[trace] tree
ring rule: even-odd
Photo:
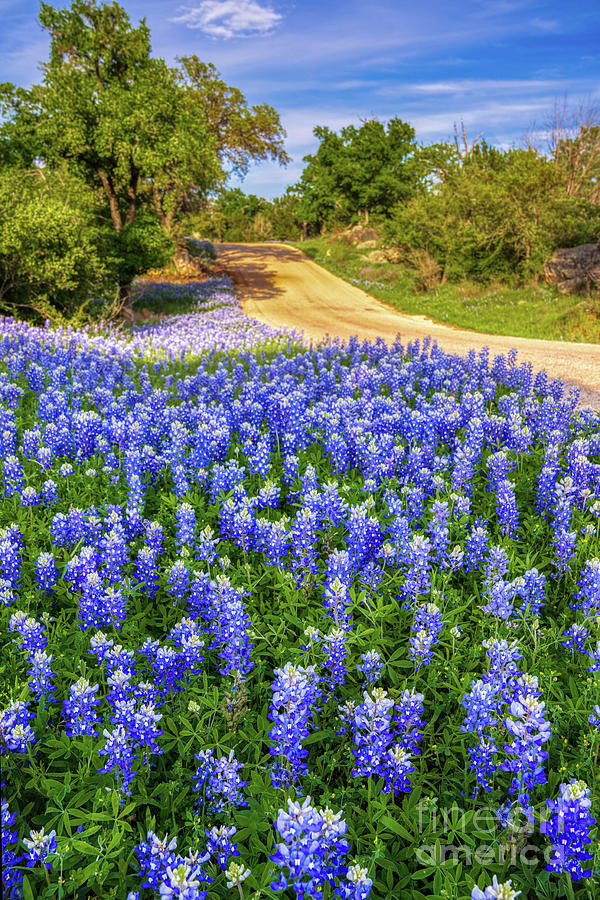
[[[51,36],[50,59],[43,67],[43,82],[28,92],[5,85],[1,93],[4,109],[11,109],[1,132],[0,146],[15,145],[15,135],[23,141],[30,132],[29,122],[35,121],[36,146],[31,145],[30,158],[34,153],[47,168],[59,168],[65,163],[93,190],[100,190],[105,198],[106,211],[114,233],[114,259],[122,258],[119,287],[125,313],[131,315],[130,279],[137,270],[133,263],[138,241],[140,264],[149,260],[148,248],[156,248],[155,264],[161,264],[168,243],[155,232],[160,225],[145,213],[150,202],[165,231],[170,233],[176,211],[187,193],[211,188],[220,179],[220,168],[202,111],[196,107],[192,128],[189,98],[181,88],[176,72],[150,55],[149,31],[143,19],[137,27],[132,26],[125,11],[116,3],[96,4],[95,0],[75,0],[69,9],[59,10],[43,2],[39,20]]]
[[[595,204],[600,204],[600,109],[594,103],[581,103],[576,106],[570,106],[565,98],[562,102],[556,101],[552,112],[540,133],[534,126],[525,137],[525,145],[537,153],[553,160],[562,168],[566,176],[566,195],[583,197]]]
[[[367,220],[370,214],[385,216],[395,204],[407,200],[414,192],[418,182],[418,171],[414,163],[415,135],[412,126],[394,117],[386,126],[376,120],[365,121],[359,128],[353,125],[347,126],[338,134],[323,126],[316,127],[313,132],[320,142],[317,153],[304,157],[306,165],[297,188],[302,198],[306,221],[314,225],[346,223],[358,214]]]
[[[283,144],[286,134],[281,124],[279,115],[273,107],[267,104],[249,106],[241,90],[226,84],[213,64],[201,62],[196,55],[178,58],[178,78],[187,95],[202,110],[225,176],[233,172],[240,175],[246,174],[251,162],[271,159],[285,166],[290,161]]]

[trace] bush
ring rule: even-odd
[[[94,196],[71,176],[60,173],[6,169],[0,172],[0,308],[9,313],[21,312],[41,318],[58,319],[75,315],[92,296],[103,296],[109,289],[109,271],[106,260],[103,230],[98,223]]]
[[[446,279],[457,281],[465,278],[485,282],[495,279],[510,282],[538,277],[542,272],[544,262],[557,247],[570,246],[596,240],[600,227],[600,208],[581,198],[567,195],[564,172],[551,161],[525,150],[495,151],[485,146],[453,168],[443,181],[423,189],[409,203],[397,206],[386,229],[386,237],[406,250],[427,251],[440,266]]]

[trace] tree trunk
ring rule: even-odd
[[[304,220],[302,224],[302,241],[306,241],[308,238],[308,224],[307,220]]]
[[[111,216],[115,230],[120,233],[123,226],[122,219],[119,207],[118,198],[111,180],[102,169],[98,169],[98,173],[108,199]]]
[[[133,299],[131,287],[131,283],[128,283],[119,285],[119,291],[120,311],[126,321],[133,322]]]

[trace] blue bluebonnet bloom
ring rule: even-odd
[[[112,732],[105,728],[103,732],[106,741],[105,746],[99,750],[99,754],[107,757],[105,765],[98,770],[99,773],[114,772],[118,790],[129,796],[131,792],[129,786],[136,773],[132,768],[135,761],[135,753],[131,745],[129,734],[123,725],[117,725]]]
[[[43,696],[48,701],[54,700],[54,687],[51,680],[56,674],[51,667],[53,657],[42,650],[37,650],[30,654],[30,668],[27,673],[31,679],[28,684],[35,696],[36,700],[40,700]]]
[[[240,855],[236,844],[231,841],[232,837],[236,834],[236,830],[235,826],[214,826],[210,829],[206,829],[205,833],[207,841],[206,849],[210,856],[215,858],[216,862],[223,871],[228,867],[229,862],[232,857]]]
[[[311,666],[305,667],[295,666],[288,662],[283,668],[274,670],[275,679],[272,685],[273,696],[268,717],[274,723],[269,735],[271,742],[270,753],[279,758],[272,770],[271,775],[274,785],[278,786],[295,784],[299,776],[306,774],[307,770],[304,760],[309,753],[302,747],[302,741],[310,734],[310,726],[316,712],[316,705],[321,695],[316,670]]]
[[[27,866],[31,867],[40,862],[49,870],[51,866],[51,860],[47,857],[52,857],[56,852],[57,847],[56,838],[56,831],[54,830],[46,834],[43,827],[38,831],[31,830],[28,838],[24,838],[23,842],[29,852],[25,856]]]
[[[248,781],[242,781],[238,773],[243,769],[243,764],[239,763],[231,750],[228,756],[219,758],[215,757],[215,750],[212,748],[198,753],[194,756],[200,763],[196,773],[194,789],[202,794],[201,802],[211,814],[219,814],[229,806],[234,807],[243,807],[248,805],[243,796],[242,790],[246,785]]]
[[[350,847],[345,837],[347,827],[341,812],[335,813],[331,809],[319,810],[311,805],[311,800],[308,796],[301,805],[288,798],[288,811],[280,810],[274,825],[281,839],[270,858],[281,870],[278,879],[271,884],[272,890],[283,891],[289,887],[293,889],[297,898],[313,897],[317,900],[323,896],[322,890],[327,883],[333,886],[347,871],[345,860]]]
[[[588,629],[583,625],[575,623],[564,631],[563,638],[561,644],[568,649],[572,656],[575,651],[585,654],[585,643],[589,635]]]
[[[438,643],[443,624],[440,609],[433,603],[423,603],[415,606],[414,620],[411,630],[413,634],[409,641],[409,655],[416,663],[417,672],[421,665],[429,665],[433,655],[432,648]]]
[[[515,900],[522,892],[512,889],[512,879],[499,884],[497,876],[493,876],[492,885],[488,886],[483,890],[475,886],[472,891],[471,900]]]
[[[23,880],[23,871],[18,867],[23,858],[16,852],[18,832],[11,830],[14,825],[17,815],[15,811],[11,813],[7,801],[2,798],[0,814],[0,856],[1,882],[0,882],[2,897],[11,898],[21,897],[21,884]],[[1,787],[4,788],[4,782]]]
[[[361,661],[357,666],[357,671],[363,675],[364,680],[363,687],[377,683],[381,677],[384,670],[384,665],[381,654],[375,650],[370,650],[360,656]]]
[[[328,634],[323,635],[322,644],[324,656],[323,667],[330,673],[327,679],[332,689],[336,685],[341,685],[345,684],[346,676],[346,670],[344,662],[348,655],[347,642],[347,633],[339,627]]]
[[[200,888],[200,884],[208,884],[213,880],[201,869],[209,856],[200,856],[191,852],[184,858],[176,852],[177,842],[175,837],[169,841],[168,835],[161,841],[152,831],[148,831],[146,839],[135,848],[140,866],[140,877],[144,879],[141,888],[151,888],[156,892],[155,896],[162,898],[178,897],[182,900],[205,900],[208,891]]]
[[[98,736],[95,726],[100,720],[95,711],[95,707],[101,702],[96,695],[99,689],[99,684],[91,685],[89,679],[81,677],[69,688],[69,698],[65,700],[63,705],[66,734],[72,737],[83,735]]]
[[[47,639],[45,633],[45,626],[34,618],[19,610],[11,616],[9,623],[9,631],[18,633],[21,639],[20,644],[23,649],[33,653],[39,650],[45,650],[47,647]]]
[[[196,517],[194,508],[187,502],[180,505],[176,511],[176,545],[179,550],[184,546],[192,548],[196,539]]]
[[[35,565],[37,582],[45,592],[49,593],[56,584],[59,575],[53,555],[47,551],[39,555]]]
[[[592,876],[588,865],[594,854],[588,850],[591,840],[591,830],[596,821],[591,815],[591,807],[590,790],[585,782],[574,779],[568,784],[560,784],[559,795],[556,800],[547,799],[546,803],[551,814],[549,820],[541,824],[541,830],[552,844],[554,852],[547,866],[547,870],[568,873],[575,880]]]
[[[600,559],[594,557],[586,562],[578,580],[579,590],[574,594],[574,598],[580,602],[575,604],[571,604],[571,608],[580,609],[586,619],[594,617],[600,614]]]
[[[7,748],[11,752],[26,753],[28,745],[35,743],[36,739],[35,734],[29,723],[36,715],[29,711],[29,702],[15,701],[0,713],[0,728],[2,732],[3,740],[0,744],[0,748],[3,754]]]

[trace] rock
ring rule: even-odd
[[[402,250],[396,247],[390,247],[383,250],[386,256],[388,262],[395,264],[399,264],[405,260],[405,255]]]
[[[372,249],[378,246],[378,240],[366,240],[356,244],[356,248],[361,250],[366,249]]]
[[[341,242],[352,245],[358,245],[366,242],[375,241],[375,246],[380,242],[381,237],[375,229],[369,226],[359,224],[348,228],[340,232],[335,233],[327,240],[332,243]]]
[[[590,244],[581,245],[571,248],[558,249],[544,265],[544,276],[547,282],[555,285],[561,293],[573,293],[600,287],[600,244]]]
[[[374,250],[367,254],[367,258],[369,262],[374,263],[386,263],[389,261],[386,255],[386,252],[382,250]]]

